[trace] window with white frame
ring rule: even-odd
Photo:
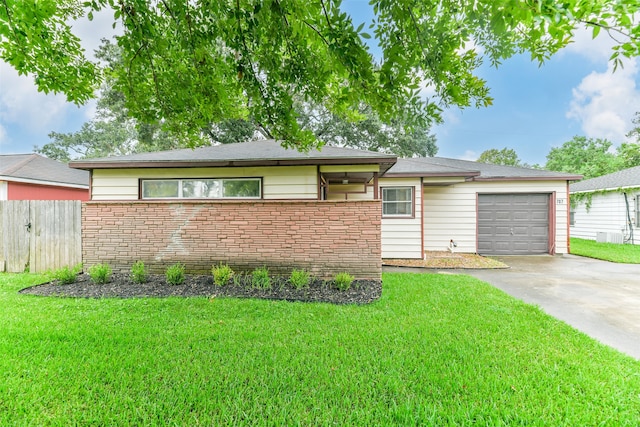
[[[414,215],[413,208],[413,187],[382,187],[382,201],[383,217],[388,217],[392,216],[401,217],[411,217]]]
[[[639,228],[640,228],[640,195],[637,195],[636,198],[635,214],[636,218],[636,227]]]
[[[201,199],[221,199],[225,198],[236,199],[257,199],[261,198],[261,178],[217,178],[215,179],[156,179],[142,180],[142,193],[141,195],[143,199],[167,199],[178,198]]]

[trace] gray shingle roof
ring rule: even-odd
[[[586,192],[602,190],[635,187],[640,187],[640,166],[626,169],[610,174],[574,183],[570,185],[570,192]]]
[[[19,180],[40,181],[44,184],[57,185],[66,185],[82,186],[88,188],[89,184],[89,173],[85,171],[70,168],[64,163],[35,154],[14,154],[10,155],[0,155],[0,179],[10,181],[15,179]]]
[[[417,176],[442,175],[451,174],[448,176],[474,176],[476,180],[489,179],[531,179],[535,180],[550,179],[574,180],[582,178],[581,176],[559,172],[518,167],[506,166],[454,159],[439,157],[427,157],[423,158],[398,159],[398,162],[387,172],[386,176],[415,174]]]
[[[355,159],[361,163],[370,160],[376,163],[384,163],[390,165],[395,163],[396,156],[382,153],[336,147],[326,146],[319,150],[311,150],[305,153],[297,150],[284,148],[279,141],[271,140],[261,140],[241,143],[202,147],[193,149],[186,149],[128,155],[124,156],[80,160],[70,162],[71,167],[86,169],[99,168],[138,167],[179,167],[199,165],[206,166],[229,166],[253,164],[257,165],[290,164],[300,163],[309,164],[324,164],[328,161],[339,162],[345,164]]]
[[[186,149],[136,154],[123,156],[79,160],[70,162],[71,167],[81,169],[154,167],[210,167],[262,165],[324,164],[377,163],[381,164],[381,173],[388,177],[399,176],[447,176],[480,179],[549,179],[576,180],[582,178],[576,175],[533,169],[487,164],[469,161],[437,157],[397,159],[395,155],[340,147],[325,146],[320,150],[311,150],[306,153],[282,147],[281,142],[274,140],[261,140],[241,143],[202,147],[194,149]]]

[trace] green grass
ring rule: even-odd
[[[480,281],[467,276],[442,275],[385,274],[382,300],[365,307],[239,299],[175,298],[150,299],[82,299],[37,297],[17,294],[18,289],[42,281],[44,276],[0,274],[0,426],[45,425],[191,426],[200,425],[474,425],[574,426],[579,425],[637,425],[640,412],[640,362],[602,345],[535,308],[518,301]]]
[[[609,261],[619,263],[640,264],[640,245],[623,244],[601,243],[595,241],[576,238],[570,238],[570,250],[572,254],[582,256]]]

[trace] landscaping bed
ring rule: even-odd
[[[382,281],[370,280],[355,280],[347,290],[337,289],[331,282],[313,278],[307,287],[297,289],[289,284],[286,278],[274,277],[270,288],[264,289],[251,286],[250,277],[245,277],[223,286],[214,285],[212,276],[200,275],[185,275],[184,283],[177,285],[169,284],[164,275],[148,275],[146,283],[134,283],[129,274],[113,273],[108,283],[95,285],[88,274],[80,273],[75,283],[61,284],[56,280],[24,289],[19,293],[32,295],[89,298],[126,298],[149,297],[223,297],[256,298],[278,300],[317,302],[325,302],[337,304],[367,304],[379,299],[382,291]]]
[[[470,253],[452,253],[448,251],[425,251],[425,259],[383,259],[383,265],[387,266],[419,268],[434,269],[499,269],[508,268],[507,265],[495,259]]]

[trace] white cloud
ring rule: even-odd
[[[46,95],[38,91],[33,82],[32,78],[24,75],[20,76],[12,67],[5,63],[0,63],[0,71],[3,89],[0,93],[0,121],[4,124],[13,123],[33,131],[50,129],[53,123],[62,119],[69,106],[64,95]]]
[[[82,47],[85,49],[87,57],[92,60],[95,59],[94,52],[99,46],[103,38],[111,39],[114,35],[123,33],[121,27],[117,26],[114,30],[112,26],[114,21],[113,16],[113,10],[107,8],[93,14],[93,20],[89,21],[86,16],[72,23],[72,27],[74,34],[80,38]]]
[[[573,97],[566,117],[580,122],[583,131],[587,137],[598,138],[607,138],[616,144],[625,140],[625,136],[631,126],[631,120],[636,111],[640,111],[640,91],[637,86],[638,74],[638,66],[637,61],[628,61],[625,67],[613,72],[611,64],[604,73],[593,72],[586,76],[577,87],[573,89]]]
[[[576,30],[574,34],[574,40],[566,48],[559,52],[559,56],[568,53],[572,53],[577,54],[590,60],[595,63],[606,63],[613,52],[612,49],[616,42],[605,31],[601,31],[599,35],[594,39],[592,37],[592,29],[583,27]]]
[[[4,127],[0,123],[0,145],[7,143],[9,141],[7,133]]]
[[[461,160],[476,161],[479,157],[480,156],[476,151],[470,150],[466,150],[463,155],[458,158]]]
[[[15,141],[10,134],[12,129],[21,128],[32,134],[49,132],[70,117],[81,117],[86,120],[92,119],[95,115],[95,101],[91,101],[81,108],[67,102],[65,96],[61,94],[45,94],[38,91],[31,76],[19,75],[10,65],[0,61],[0,74],[2,78],[2,91],[0,91],[0,143],[26,143],[19,141]],[[94,59],[94,51],[100,44],[101,38],[110,38],[119,31],[112,28],[113,18],[113,11],[109,9],[94,14],[93,22],[84,17],[72,24],[73,31],[79,38],[88,58]]]

